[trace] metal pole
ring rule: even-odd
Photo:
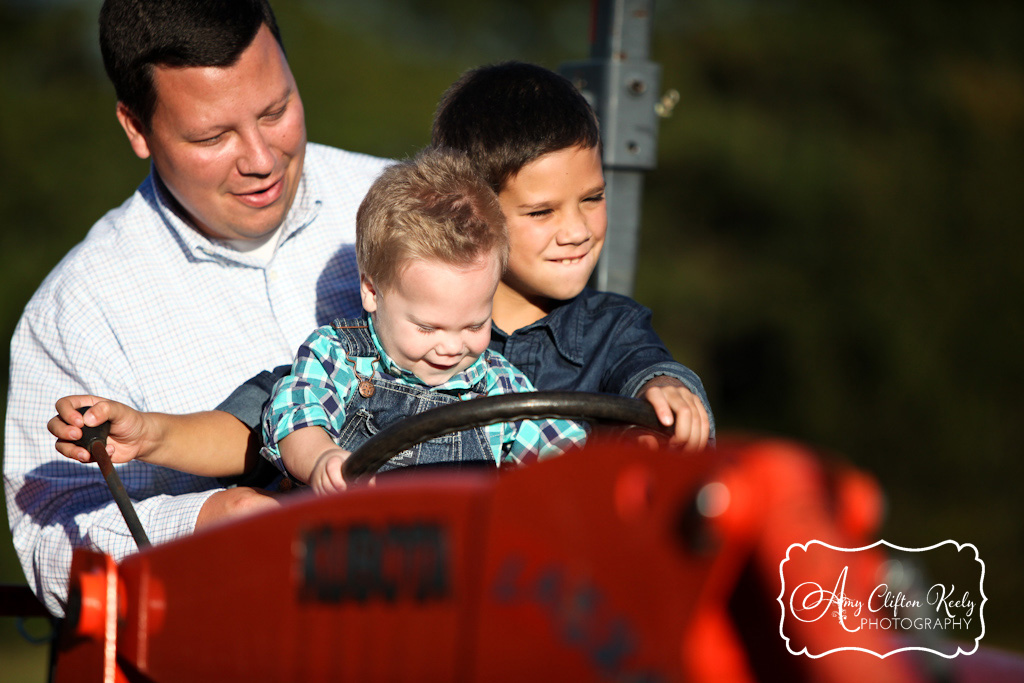
[[[655,110],[660,86],[660,66],[648,60],[653,16],[653,0],[594,0],[590,60],[563,64],[559,71],[576,84],[594,107],[601,123],[601,128],[609,225],[603,253],[591,281],[595,288],[631,296],[634,289],[644,171],[655,169],[658,126],[658,117]]]

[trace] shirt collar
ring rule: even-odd
[[[399,367],[384,350],[376,333],[371,315],[364,313],[373,345],[381,360],[381,367],[387,374],[412,384],[416,384],[429,387],[433,390],[461,390],[470,389],[477,385],[484,377],[487,371],[487,366],[485,358],[487,351],[479,357],[466,369],[454,375],[447,381],[439,385],[428,385],[413,373]]]
[[[495,326],[494,330],[502,339],[519,334],[524,335],[533,330],[540,329],[547,334],[558,353],[568,361],[578,366],[582,366],[585,358],[584,348],[585,322],[581,313],[582,309],[581,300],[589,290],[585,289],[576,297],[561,303],[546,316],[526,326],[514,331],[510,334]]]
[[[152,164],[148,180],[152,194],[154,206],[186,252],[197,260],[231,261],[243,265],[262,267],[268,264],[266,260],[234,249],[218,240],[211,239],[195,228],[183,215],[179,205],[172,197]],[[278,247],[315,220],[322,205],[320,184],[309,173],[305,166],[292,205],[285,219],[278,242]]]

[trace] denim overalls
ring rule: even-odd
[[[427,386],[409,384],[379,370],[375,370],[371,378],[360,378],[372,381],[373,395],[365,396],[357,389],[353,390],[345,406],[345,421],[338,440],[339,446],[352,452],[379,431],[397,423],[402,419],[442,405],[460,402],[459,396],[432,390]],[[395,456],[380,468],[380,472],[418,464],[482,461],[495,463],[495,457],[483,426],[433,439],[415,446]],[[365,319],[336,319],[332,324],[346,353],[350,356],[373,357],[378,356]],[[485,380],[481,380],[471,391],[481,395],[485,393]]]

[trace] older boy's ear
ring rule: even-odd
[[[377,291],[372,281],[367,276],[360,274],[360,292],[362,304],[365,311],[369,313],[375,312],[377,308]]]
[[[127,136],[130,144],[135,154],[141,159],[149,158],[150,152],[142,123],[122,102],[118,101],[116,107],[116,116]]]

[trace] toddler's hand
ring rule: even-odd
[[[688,451],[697,451],[705,449],[710,436],[710,423],[709,418],[701,400],[682,384],[656,382],[663,377],[658,376],[649,382],[641,393],[641,397],[653,406],[660,422],[667,427],[674,427],[668,445]],[[645,437],[644,443],[650,443]]]
[[[342,466],[352,452],[339,448],[331,448],[320,454],[313,466],[308,484],[312,487],[316,494],[321,495],[345,490],[347,485],[342,475]]]
[[[57,438],[55,449],[64,456],[85,463],[92,462],[90,452],[72,443],[83,436],[82,426],[95,427],[107,421],[111,422],[106,449],[113,463],[127,462],[143,455],[152,447],[152,435],[148,434],[149,428],[144,414],[120,403],[89,395],[74,395],[59,399],[55,406],[58,414],[50,419],[47,424],[48,431]],[[84,415],[76,409],[83,406],[92,406]]]

